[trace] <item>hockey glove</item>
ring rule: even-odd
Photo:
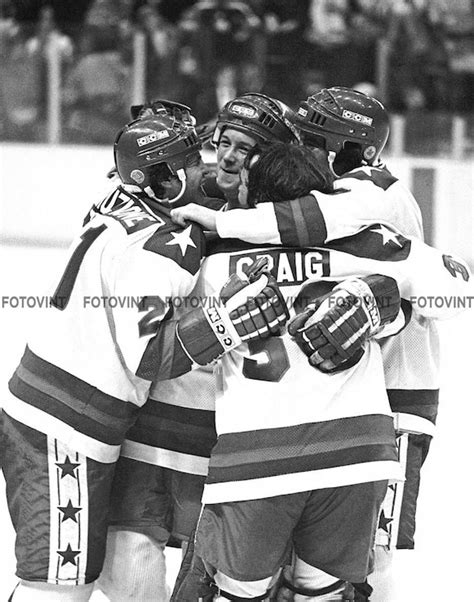
[[[355,365],[363,356],[367,340],[379,332],[382,327],[394,321],[400,309],[400,295],[397,283],[393,278],[381,275],[372,275],[362,278],[355,278],[346,280],[337,285],[330,293],[312,301],[303,312],[294,317],[288,326],[288,331],[309,359],[311,365],[326,373],[339,372]]]
[[[244,342],[256,339],[264,339],[270,336],[279,334],[281,327],[288,321],[289,313],[285,301],[274,278],[267,270],[266,260],[255,260],[248,271],[245,279],[233,273],[220,292],[220,302],[211,306],[198,308],[188,313],[179,320],[177,326],[177,336],[185,352],[192,361],[202,365],[206,365]]]

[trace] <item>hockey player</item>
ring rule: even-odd
[[[160,381],[152,387],[149,400],[143,407],[135,424],[129,431],[121,452],[112,489],[110,521],[105,566],[97,585],[110,599],[149,599],[157,595],[165,598],[166,585],[164,547],[187,541],[198,519],[210,451],[216,440],[214,421],[215,388],[212,367],[207,367],[168,381]],[[288,118],[290,111],[283,103],[261,94],[246,94],[226,104],[219,113],[213,140],[217,150],[217,186],[230,207],[238,205],[239,174],[247,152],[257,144],[261,146],[277,140],[299,143],[296,130]],[[185,114],[187,122],[194,121],[188,107],[167,101],[155,101],[144,106],[132,108],[136,117],[159,112]],[[175,300],[175,314],[185,313],[199,301],[198,295],[192,294]]]
[[[298,359],[299,349],[288,335],[271,339],[269,344],[243,346],[222,359],[222,387],[217,403],[216,416],[219,438],[213,451],[204,496],[205,506],[199,524],[195,545],[219,589],[216,599],[265,599],[292,542],[298,558],[285,588],[298,594],[297,599],[347,600],[344,581],[363,582],[368,571],[380,495],[378,479],[390,478],[391,443],[382,436],[384,416],[390,416],[381,361],[375,343],[368,342],[358,364],[330,375],[315,371]],[[349,325],[357,305],[350,302],[349,290],[362,304],[372,297],[367,270],[394,275],[406,296],[438,292],[467,293],[465,280],[456,278],[442,260],[442,254],[383,225],[376,224],[350,237],[318,249],[246,247],[224,240],[204,262],[198,282],[204,292],[212,292],[231,265],[241,269],[260,256],[272,261],[277,279],[294,302],[301,281],[307,277],[325,291],[339,281],[335,289],[346,301],[339,323],[328,329],[333,335]],[[260,188],[267,197],[271,183],[291,183],[295,161],[283,165],[269,149],[250,171],[249,190]],[[251,182],[253,169],[265,159],[268,178],[257,177]],[[433,281],[426,277],[427,266],[435,272]],[[347,282],[340,279],[357,273],[360,277]],[[355,381],[363,374],[364,386],[359,388]],[[316,299],[324,294],[313,289]],[[468,277],[467,267],[459,262]],[[324,318],[316,326],[325,325]]]
[[[356,204],[348,210],[356,213],[359,217],[385,219],[407,234],[423,239],[421,215],[413,196],[380,162],[380,156],[388,136],[388,117],[382,105],[374,99],[354,90],[343,88],[332,88],[321,92],[301,103],[297,113],[296,123],[305,144],[322,148],[334,155],[332,165],[335,172],[340,177],[338,185],[345,186],[352,178],[372,180],[385,194],[378,208]],[[427,455],[438,411],[439,383],[439,343],[436,324],[416,316],[400,336],[387,340],[383,347],[386,381],[390,403],[394,412],[412,415],[421,419],[408,437],[406,481],[403,488],[403,500],[397,503],[401,516],[385,516],[377,539],[383,546],[378,548],[379,565],[383,568],[389,559],[389,548],[413,549],[414,543],[416,509],[421,467]],[[299,230],[299,224],[294,220],[294,229],[287,219],[280,230],[293,230],[292,236]],[[328,214],[322,200],[320,206],[326,218]],[[398,526],[398,532],[392,530],[391,523]],[[445,257],[447,263],[453,262],[453,258]],[[327,237],[334,237],[328,228]],[[451,269],[458,270],[454,262]]]
[[[416,313],[408,328],[398,337],[389,339],[382,345],[387,390],[392,410],[400,415],[411,415],[420,418],[408,437],[406,480],[403,486],[403,500],[390,500],[390,506],[399,508],[400,515],[383,515],[377,539],[377,564],[381,573],[389,560],[390,550],[395,548],[410,549],[414,548],[415,519],[421,467],[427,456],[438,410],[439,384],[439,343],[436,324],[419,316]],[[370,179],[383,189],[386,197],[385,204],[397,213],[390,219],[391,223],[408,235],[423,239],[421,214],[413,196],[387,169],[380,161],[380,155],[388,135],[388,118],[382,105],[375,100],[359,92],[343,88],[332,88],[301,103],[297,115],[297,124],[306,143],[314,146],[321,147],[334,154],[332,163],[335,174],[342,176],[341,183],[352,177]],[[455,271],[462,270],[451,257],[445,255],[444,260]],[[374,139],[363,143],[363,136],[370,137],[370,130]],[[362,118],[357,125],[354,120]]]
[[[388,117],[384,108],[378,101],[354,90],[343,88],[330,88],[315,95],[302,102],[298,111],[296,124],[305,143],[331,155],[333,169],[339,177],[334,188],[349,192],[327,197],[315,191],[309,196],[290,203],[262,205],[254,211],[241,211],[236,215],[204,213],[196,207],[201,223],[209,228],[215,226],[221,235],[242,238],[254,243],[317,244],[350,234],[363,225],[378,220],[391,223],[404,232],[422,239],[421,214],[413,196],[379,161],[389,133]],[[389,398],[394,412],[404,412],[423,418],[423,431],[409,436],[409,468],[405,485],[398,541],[398,547],[412,548],[414,544],[415,511],[420,467],[426,456],[437,413],[438,393],[438,365],[439,345],[435,325],[421,317],[416,317],[401,335],[388,340],[383,347],[384,361]],[[462,277],[464,268],[448,255],[443,259],[453,272]],[[398,533],[382,533],[393,546]],[[379,194],[373,196],[370,191],[375,187]]]
[[[205,249],[202,230],[193,224],[182,230],[170,221],[169,208],[199,197],[206,169],[199,154],[200,143],[193,128],[174,117],[157,115],[128,124],[119,132],[114,145],[115,164],[122,184],[102,202],[92,208],[77,239],[72,244],[70,256],[46,310],[35,320],[24,355],[8,386],[12,395],[2,404],[5,448],[3,463],[9,510],[16,532],[17,575],[21,580],[11,599],[17,602],[87,601],[103,564],[111,483],[123,438],[146,400],[152,379],[182,374],[191,368],[194,361],[211,360],[248,337],[267,336],[286,316],[278,291],[264,274],[253,283],[236,278],[224,289],[214,321],[201,306],[188,313],[186,320],[172,320],[169,299],[186,295],[191,290]],[[256,305],[251,299],[260,293],[265,299],[265,306]],[[258,316],[258,331],[245,308]]]

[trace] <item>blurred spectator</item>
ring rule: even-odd
[[[2,59],[0,63],[0,138],[8,138],[10,129],[9,114],[9,103],[7,86],[9,75],[9,71],[7,63],[10,57],[20,30],[19,26],[14,17],[14,10],[12,4],[7,2],[0,5],[0,56]]]
[[[41,8],[38,21],[34,35],[26,41],[26,51],[35,67],[37,72],[38,98],[38,118],[42,120],[46,117],[48,81],[48,65],[53,52],[61,63],[63,75],[71,62],[73,57],[73,45],[71,39],[60,31],[57,27],[53,8],[50,4],[46,4]]]
[[[5,111],[5,121],[6,137],[21,140],[42,140],[44,133],[47,103],[48,62],[53,52],[58,56],[64,69],[72,60],[73,48],[71,40],[58,29],[55,22],[54,13],[50,5],[46,4],[41,7],[38,21],[33,31],[28,26],[15,24],[10,20],[7,29],[10,33],[6,36],[4,28],[2,36],[2,51],[7,52],[2,63],[2,94]]]
[[[2,93],[5,110],[5,135],[7,139],[38,141],[38,131],[37,124],[39,116],[40,94],[40,75],[26,48],[26,33],[20,28],[12,43],[9,53],[2,62]]]
[[[127,17],[128,11],[128,4],[118,0],[93,0],[87,11],[84,23],[86,26],[91,25],[105,29],[112,28],[119,29],[122,20]]]
[[[177,92],[175,75],[177,48],[177,41],[176,28],[162,16],[159,10],[159,3],[148,1],[137,8],[135,17],[137,28],[145,34],[146,46],[146,64],[145,85],[147,98],[170,98],[175,97]]]
[[[303,80],[306,50],[303,34],[308,22],[308,13],[310,0],[264,0],[260,3],[263,14],[264,29],[266,38],[266,52],[264,90],[267,94],[278,98],[291,105],[296,103],[301,97],[306,87]]]
[[[188,79],[191,75],[191,69],[195,67],[194,77],[201,90],[195,104],[197,116],[201,119],[207,119],[216,113],[217,109],[230,99],[250,89],[255,90],[260,79],[256,70],[256,35],[259,25],[259,21],[255,14],[246,3],[235,0],[200,0],[185,13],[179,23],[181,34],[181,43],[180,70]]]
[[[450,90],[452,95],[450,108],[460,113],[473,113],[474,106],[474,4],[471,0],[452,0],[443,12],[451,72]]]
[[[54,44],[56,48],[65,59],[70,60],[73,53],[73,47],[71,39],[67,36],[57,27],[54,10],[50,4],[47,4],[41,8],[37,24],[35,33],[28,41],[26,46],[29,54],[40,54],[47,55],[50,45]]]
[[[359,81],[374,82],[376,77],[377,40],[383,35],[385,26],[385,16],[381,5],[387,6],[387,2],[381,3],[374,0],[311,0],[309,11],[309,25],[306,31],[306,38],[310,47],[309,52],[310,60],[320,73],[326,86],[341,85],[352,87]]]
[[[19,25],[15,18],[15,13],[14,8],[11,2],[0,3],[0,56],[5,57],[8,52],[12,42],[18,33],[19,31]]]
[[[323,73],[325,86],[342,85],[351,85],[346,73],[351,74],[351,67],[354,60],[351,50],[350,13],[349,0],[311,0],[309,11],[309,26],[306,32],[306,39],[311,43],[311,62],[319,67]]]
[[[81,55],[68,77],[64,91],[64,102],[67,109],[67,120],[68,138],[76,142],[111,143],[116,132],[128,118],[128,108],[130,100],[129,70],[124,61],[119,48],[119,44],[113,27],[89,26],[85,30],[81,48]]]
[[[378,95],[391,110],[412,114],[420,125],[424,111],[450,111],[472,114],[474,91],[474,20],[472,0],[289,0],[20,0],[0,0],[0,136],[4,139],[43,140],[47,102],[48,56],[53,47],[61,60],[69,133],[76,140],[108,142],[117,124],[128,118],[127,106],[130,101],[129,73],[133,66],[133,35],[137,30],[144,33],[146,44],[145,96],[176,98],[194,107],[200,121],[209,120],[229,98],[250,90],[267,92],[293,106],[302,98],[330,85],[377,86]]]
[[[351,8],[350,20],[352,51],[355,61],[354,68],[350,85],[353,86],[357,81],[368,82],[375,82],[377,77],[377,57],[379,40],[384,37],[386,25],[386,17],[385,15],[386,7],[380,6],[386,4],[373,0],[351,0],[350,4]]]
[[[393,3],[387,38],[390,49],[388,89],[388,103],[391,108],[398,111],[422,107],[431,110],[445,109],[449,104],[449,60],[447,48],[447,40],[444,34],[442,25],[437,14],[430,10],[429,5],[423,1],[418,4],[405,0],[399,0]]]
[[[469,112],[473,113],[474,101],[474,33],[469,36],[461,36],[457,39],[452,41],[452,45],[450,53],[450,59],[452,74],[451,83],[452,81],[451,91],[452,95],[451,108],[457,112],[465,113]]]

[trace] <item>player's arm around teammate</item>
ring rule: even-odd
[[[167,337],[159,336],[166,327],[167,306],[164,300],[189,293],[204,252],[201,228],[178,229],[169,218],[169,203],[183,201],[192,188],[199,190],[206,170],[199,155],[200,143],[192,126],[166,116],[152,116],[142,122],[132,122],[119,133],[115,146],[116,165],[122,184],[91,211],[79,236],[72,245],[69,260],[47,307],[36,322],[23,358],[9,384],[11,395],[4,404],[5,457],[3,463],[9,508],[16,532],[17,574],[21,580],[12,600],[87,600],[103,564],[109,494],[116,461],[126,432],[135,419],[140,406],[145,402],[151,379],[167,354],[163,350],[179,345],[185,351],[181,356],[189,366],[197,349],[195,341],[187,350],[188,338],[177,333],[176,326]]]
[[[188,540],[199,515],[201,494],[207,469],[210,450],[215,442],[214,413],[215,386],[212,365],[171,380],[155,380],[149,398],[143,407],[122,448],[112,492],[111,510],[106,565],[100,583],[110,596],[146,598],[165,588],[164,566],[159,559],[165,544],[170,538],[173,545]],[[246,154],[255,144],[262,145],[274,140],[297,141],[294,128],[285,117],[287,110],[282,103],[261,94],[247,94],[228,103],[219,114],[214,139],[217,151],[217,187],[229,206],[236,203],[240,169]],[[186,112],[188,121],[193,119],[187,107],[166,101],[156,101],[138,109],[135,117],[145,117],[150,113]],[[174,317],[184,314],[201,296],[194,290],[188,298],[177,300]],[[220,297],[218,289],[204,299],[206,309]],[[200,330],[194,341],[202,343],[205,333]],[[191,315],[186,318],[189,327]]]

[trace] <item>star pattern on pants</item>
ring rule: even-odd
[[[385,511],[384,513],[383,509],[380,515],[378,527],[384,531],[388,533],[389,533],[388,525],[393,521],[393,518],[390,518],[385,516]]]
[[[56,462],[56,466],[58,466],[62,472],[61,479],[68,475],[76,479],[75,469],[81,464],[79,463],[75,463],[71,462],[69,456],[67,455],[63,463]]]
[[[83,509],[80,507],[74,507],[70,499],[66,506],[58,506],[58,510],[60,510],[63,514],[61,522],[63,522],[68,519],[70,519],[77,523],[77,513]]]
[[[76,558],[80,553],[80,551],[73,551],[69,543],[67,547],[64,551],[57,550],[57,554],[61,556],[63,560],[62,561],[61,566],[63,566],[69,563],[70,563],[74,566],[77,566],[76,562]]]

